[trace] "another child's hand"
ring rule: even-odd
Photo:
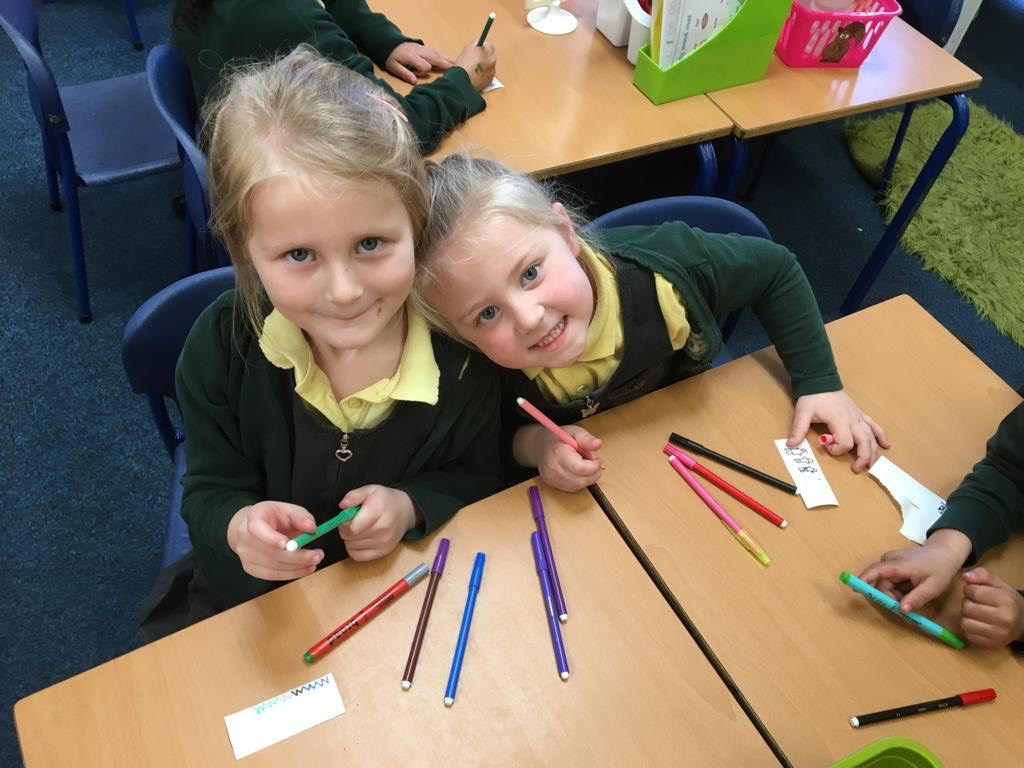
[[[238,510],[230,520],[227,531],[227,541],[230,548],[237,554],[246,573],[258,578],[275,581],[290,580],[312,573],[323,557],[322,549],[300,549],[290,552],[286,550],[287,541],[302,533],[314,531],[316,526],[313,516],[303,507],[285,502],[264,501]]]
[[[904,612],[916,611],[945,592],[972,551],[971,540],[961,532],[951,529],[940,529],[931,535],[924,546],[889,551],[883,554],[880,560],[861,571],[860,578],[900,602],[900,607]]]
[[[406,492],[379,485],[367,485],[349,491],[339,503],[340,508],[361,505],[361,509],[353,520],[340,526],[338,531],[352,560],[363,561],[379,558],[391,552],[406,533],[417,524],[417,514],[412,500]]]
[[[969,643],[984,648],[999,648],[1024,637],[1024,597],[996,575],[984,568],[978,567],[964,573],[963,578],[966,583],[962,608],[961,626]]]
[[[805,438],[812,423],[825,423],[835,442],[825,448],[831,455],[839,456],[856,448],[856,457],[851,468],[856,472],[871,466],[877,458],[879,447],[890,448],[890,443],[883,429],[859,408],[844,391],[838,391],[801,396],[796,401],[791,430],[787,445],[793,448]]]
[[[544,429],[539,441],[537,460],[537,465],[540,476],[549,486],[563,491],[574,492],[597,482],[601,477],[604,467],[598,458],[587,460],[570,446],[562,442]],[[601,448],[602,441],[579,426],[568,426],[563,428],[576,440],[580,447],[592,454]]]
[[[385,63],[386,72],[414,85],[418,78],[425,76],[433,70],[446,70],[455,63],[451,59],[434,48],[410,41],[406,41],[396,46],[388,57]]]
[[[489,85],[495,76],[496,70],[496,53],[493,44],[487,43],[478,47],[474,41],[466,45],[455,60],[455,65],[463,68],[468,74],[472,83],[476,90],[481,91]]]

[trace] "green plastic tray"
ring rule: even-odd
[[[941,761],[931,752],[920,744],[908,739],[896,737],[886,737],[864,747],[833,764],[829,768],[943,768]]]

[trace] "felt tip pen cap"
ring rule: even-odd
[[[428,566],[424,563],[422,563],[402,578],[410,587],[413,586],[425,577],[429,572]]]
[[[996,691],[992,688],[988,688],[959,694],[957,694],[964,706],[979,703],[991,701],[997,697]]]
[[[819,435],[819,441],[820,445],[825,446],[831,445],[836,441],[833,435],[826,433],[822,433],[824,434]]]
[[[443,573],[450,544],[450,540],[447,538],[441,538],[436,555],[430,570],[433,573]]]
[[[469,586],[470,589],[479,589],[481,583],[483,570],[485,561],[485,554],[481,552],[478,552],[475,558]]]
[[[535,531],[531,533],[531,543],[535,562],[535,566],[538,573],[548,570],[548,567],[545,556],[539,533]]]

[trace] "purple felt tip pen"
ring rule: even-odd
[[[568,618],[567,608],[561,586],[548,532],[538,486],[532,485],[527,489],[534,517],[542,546],[550,577],[555,604],[559,620],[564,623]]]
[[[567,680],[570,675],[563,640],[561,635],[559,623],[556,619],[549,571],[539,533],[534,531],[531,535],[531,543],[545,608],[552,645],[559,674],[562,680]]]

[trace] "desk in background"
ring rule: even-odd
[[[489,10],[498,13],[488,37],[497,49],[497,77],[506,87],[486,94],[488,109],[465,122],[444,141],[435,156],[440,157],[465,147],[478,148],[515,169],[540,177],[563,174],[697,142],[700,173],[693,192],[710,195],[718,175],[715,154],[709,140],[732,134],[733,123],[703,94],[656,107],[632,83],[634,67],[625,59],[625,48],[615,48],[594,28],[597,0],[575,0],[565,5],[578,19],[579,27],[566,36],[543,35],[527,25],[522,0],[422,0],[413,3],[400,0],[378,0],[372,5],[407,32],[453,57],[479,33]],[[389,77],[392,86],[405,92],[409,86]]]
[[[880,484],[866,473],[852,474],[849,458],[816,453],[841,506],[806,510],[799,499],[697,456],[701,462],[787,518],[790,526],[781,531],[708,484],[709,491],[743,522],[773,560],[765,569],[734,540],[669,466],[660,450],[672,430],[777,476],[788,477],[772,440],[787,436],[793,411],[785,373],[773,350],[764,350],[587,420],[587,428],[605,441],[600,454],[608,467],[599,486],[793,766],[824,766],[880,737],[897,734],[925,744],[949,766],[1019,766],[1024,747],[1020,718],[1024,707],[1024,662],[1006,651],[954,650],[879,609],[837,581],[840,570],[859,571],[887,550],[913,545],[899,535],[900,510]],[[1021,398],[909,298],[902,296],[827,325],[847,392],[885,428],[894,446],[885,455],[937,494],[946,497],[984,452],[986,440]],[[996,687],[999,697],[994,704],[851,729],[849,716],[986,687]],[[982,560],[1012,584],[1024,584],[1024,543],[1019,539]],[[958,631],[959,595],[951,597],[940,615],[946,626]]]
[[[789,68],[775,54],[763,80],[707,94],[735,123],[734,151],[723,184],[725,197],[733,198],[747,165],[748,139],[788,129],[940,96],[953,108],[952,119],[842,304],[844,314],[856,310],[966,130],[968,119],[968,104],[963,92],[978,87],[982,77],[897,17],[891,21],[859,69],[815,68]],[[891,164],[883,175],[883,188],[887,183]],[[901,138],[909,118],[909,111],[899,132]]]
[[[369,563],[342,562],[19,701],[13,709],[26,767],[125,765],[156,766],[437,765],[778,766],[778,761],[588,494],[566,495],[544,489],[543,500],[571,619],[563,628],[572,677],[562,683],[556,670],[529,541],[533,524],[525,483],[463,510],[432,539],[401,545],[392,556]],[[329,672],[334,674],[348,712],[235,763],[223,717]],[[302,662],[303,651],[420,562],[430,562],[441,534],[452,541],[411,690],[401,691],[400,681],[426,585],[418,586],[314,666]],[[455,705],[446,710],[442,700],[474,556],[479,549],[488,555]]]

